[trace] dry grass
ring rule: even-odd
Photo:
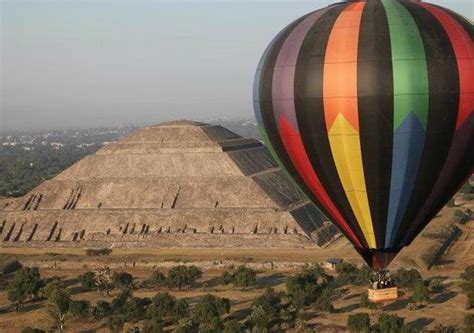
[[[46,277],[56,275],[66,280],[73,280],[80,274],[96,266],[109,265],[115,270],[126,270],[137,278],[146,278],[155,269],[166,269],[180,263],[191,263],[201,266],[204,270],[204,275],[199,286],[191,290],[170,292],[179,298],[189,298],[192,302],[197,297],[206,293],[212,293],[232,300],[232,313],[244,315],[254,297],[263,292],[267,285],[284,290],[284,277],[290,275],[306,263],[320,262],[331,257],[339,257],[354,263],[361,263],[359,256],[346,240],[340,239],[329,247],[322,249],[252,249],[208,248],[114,249],[111,255],[106,257],[86,257],[84,249],[58,248],[0,248],[0,263],[16,258],[28,265],[35,265],[41,267],[41,274]],[[350,287],[345,295],[334,302],[338,312],[331,314],[315,314],[310,312],[308,323],[323,325],[323,331],[333,332],[344,327],[349,314],[359,312],[369,312],[373,323],[381,312],[395,313],[404,318],[406,323],[413,323],[422,330],[429,330],[439,323],[459,326],[467,312],[463,309],[466,300],[459,287],[459,274],[467,266],[474,263],[472,230],[472,222],[462,226],[463,234],[444,257],[441,263],[430,270],[425,269],[420,258],[433,244],[434,240],[419,237],[410,247],[404,250],[390,266],[393,271],[401,267],[413,267],[419,269],[425,278],[436,276],[442,277],[448,289],[442,294],[433,296],[433,302],[420,310],[410,311],[405,309],[409,295],[405,295],[397,301],[376,310],[362,309],[358,307],[360,293],[366,290],[362,287]],[[0,291],[0,333],[19,332],[24,326],[33,326],[48,329],[52,324],[42,303],[28,304],[22,313],[9,312],[9,304],[5,291]],[[228,287],[216,286],[212,281],[231,265],[238,265],[243,263],[258,268],[260,285],[256,288],[244,291]],[[69,332],[107,332],[103,321],[95,322],[88,320],[71,320],[68,324]],[[434,227],[445,224],[452,215],[453,209],[445,209],[430,225]],[[105,297],[96,292],[86,292],[72,296],[77,299],[85,299],[94,303]],[[152,291],[135,291],[138,297],[153,296],[158,290]]]

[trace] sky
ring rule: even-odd
[[[334,2],[323,0],[286,1],[204,0],[187,1],[175,0],[164,1],[124,0],[66,0],[46,1],[0,0],[0,131],[35,129],[90,127],[129,124],[152,123],[182,118],[204,120],[211,118],[234,117],[243,118],[252,117],[252,82],[257,63],[266,46],[277,33],[291,21],[313,10]],[[456,11],[471,19],[474,17],[474,2],[470,0],[432,0],[431,2]]]

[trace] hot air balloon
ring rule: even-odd
[[[473,26],[468,20],[448,9],[418,1],[369,0],[340,2],[310,13],[296,20],[281,31],[267,47],[258,65],[254,83],[254,111],[263,140],[275,159],[299,188],[340,230],[351,242],[370,267],[377,271],[384,270],[402,248],[407,247],[468,178],[472,174],[474,157],[474,63]]]

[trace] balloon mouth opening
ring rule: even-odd
[[[366,249],[356,248],[356,249],[366,262],[374,271],[379,272],[385,270],[386,268],[392,261],[399,252],[393,249],[382,250],[370,249]]]

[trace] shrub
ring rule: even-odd
[[[474,308],[474,265],[469,265],[465,270],[460,276],[464,281],[461,285],[461,287],[466,294],[467,298],[466,309],[467,310]]]
[[[199,279],[202,275],[202,271],[195,266],[190,266],[188,267],[184,265],[180,265],[172,268],[168,273],[166,280],[168,286],[172,288],[176,288],[180,290],[184,287],[189,287],[193,285],[197,279]]]
[[[314,304],[314,309],[318,311],[332,313],[330,312],[334,312],[334,307],[331,300],[333,289],[331,288],[325,288]]]
[[[112,313],[112,309],[111,304],[103,300],[99,300],[96,305],[97,306],[92,307],[90,311],[92,316],[96,319],[101,319],[111,314]]]
[[[176,303],[176,298],[168,293],[159,293],[152,298],[151,303],[147,310],[147,315],[153,319],[158,319],[162,320],[167,317],[171,316]]]
[[[130,288],[132,285],[133,280],[133,276],[130,274],[126,272],[114,272],[112,276],[112,282],[117,286],[121,288]]]
[[[366,332],[368,333],[370,330],[370,322],[369,315],[366,313],[359,313],[355,314],[350,314],[347,320],[347,325],[350,331],[359,333]]]
[[[361,268],[359,268],[355,277],[353,284],[358,285],[366,285],[370,284],[370,282],[374,274],[372,269],[368,266],[364,264]]]
[[[421,303],[425,303],[429,301],[429,292],[428,288],[424,283],[423,281],[416,281],[412,289],[413,293],[411,299],[412,302],[420,304]]]
[[[178,300],[173,296],[167,293],[159,293],[152,298],[150,304],[147,309],[147,315],[155,320],[163,320],[166,318],[172,317],[175,323],[184,318],[189,317],[189,305],[187,301],[183,299]]]
[[[464,194],[463,193],[462,198],[467,201],[471,201],[474,200],[474,194],[472,193],[468,193],[470,194]]]
[[[460,209],[456,209],[454,212],[454,216],[462,219],[465,218],[466,214],[461,210]]]
[[[255,270],[252,269],[244,266],[239,266],[233,274],[233,284],[239,287],[248,287],[252,286],[256,284],[256,274]]]
[[[164,333],[163,326],[160,320],[148,320],[144,322],[144,324],[142,330],[143,333]]]
[[[161,287],[165,285],[166,283],[166,276],[162,273],[159,271],[154,271],[151,276],[147,281],[146,284],[153,287]]]
[[[174,331],[174,333],[193,333],[197,332],[197,327],[198,325],[190,318],[188,318],[188,319],[180,321]],[[206,332],[206,330],[202,330],[202,332]],[[209,331],[212,332],[212,331],[213,330]]]
[[[410,310],[417,310],[423,307],[423,305],[411,302],[410,301],[407,305],[407,309]]]
[[[469,194],[474,193],[474,186],[471,185],[469,181],[467,181],[459,190],[459,192],[465,194]]]
[[[451,326],[445,326],[441,324],[437,324],[434,328],[432,332],[435,333],[456,333],[457,331],[457,329],[455,327]]]
[[[82,318],[87,317],[90,312],[90,302],[85,300],[79,300],[77,301],[71,300],[69,304],[69,312],[73,317],[78,318]]]
[[[23,267],[23,266],[18,260],[14,260],[5,264],[2,269],[2,274],[8,274],[13,273],[22,269]]]
[[[471,281],[474,282],[474,265],[468,265],[465,270],[460,276],[463,280],[467,281]]]
[[[224,327],[223,333],[239,333],[243,332],[243,326],[240,322],[235,319],[230,319],[232,320],[227,321]]]
[[[8,293],[7,296],[10,301],[14,304],[17,310],[19,310],[20,306],[26,299],[30,297],[36,299],[38,295],[39,290],[43,287],[44,283],[40,276],[39,269],[35,267],[31,268],[25,267],[20,270],[16,272],[12,280],[8,283],[7,288]]]
[[[136,322],[145,318],[146,310],[149,305],[150,305],[151,301],[149,298],[145,298],[133,297],[130,296],[126,301],[124,305],[114,312],[120,314],[127,322],[129,321]]]
[[[336,271],[338,275],[337,278],[338,283],[342,285],[346,285],[352,283],[353,278],[357,273],[357,267],[347,262],[343,261],[343,262],[337,264],[336,267]]]
[[[184,299],[180,299],[175,303],[173,311],[173,319],[175,323],[183,319],[188,317],[190,313],[189,307],[189,303]]]
[[[233,274],[227,271],[223,272],[219,279],[219,283],[225,285],[229,285],[227,284],[233,283],[234,279],[234,278]]]
[[[111,254],[112,253],[112,249],[106,248],[99,248],[97,249],[93,248],[89,248],[85,250],[87,256],[107,256]]]
[[[403,268],[401,268],[396,272],[395,277],[396,280],[399,287],[401,287],[412,288],[417,282],[422,281],[422,279],[421,275],[418,270],[414,269],[407,270]]]
[[[47,333],[44,330],[36,328],[28,327],[21,329],[21,333]]]
[[[401,332],[401,331],[404,326],[404,319],[396,315],[391,315],[383,313],[379,315],[378,320],[378,324],[380,332],[380,333],[384,333]]]
[[[332,277],[328,276],[320,266],[314,266],[312,267],[306,267],[299,273],[286,279],[286,289],[291,303],[298,308],[309,305],[314,303],[321,294],[322,290],[327,286]]]
[[[378,306],[374,303],[370,301],[369,302],[368,296],[366,293],[362,293],[360,297],[360,306],[367,309],[376,309],[377,307]]]
[[[96,287],[96,282],[95,277],[96,279],[94,272],[89,271],[81,275],[79,275],[78,279],[81,285],[82,289],[87,290],[87,291],[94,290]]]
[[[465,329],[466,327],[466,332],[474,332],[474,314],[467,314],[464,319]]]
[[[124,306],[127,301],[132,295],[132,293],[130,289],[122,289],[118,295],[112,300],[111,305],[112,312],[119,312],[122,307]]]
[[[222,322],[221,316],[230,311],[230,303],[229,299],[221,298],[208,294],[201,297],[198,301],[194,309],[193,318],[195,322],[199,325],[200,330],[217,330]]]
[[[107,322],[107,326],[111,332],[116,333],[122,332],[123,330],[124,324],[126,323],[126,319],[123,316],[114,314],[114,315],[108,317]]]
[[[467,291],[467,300],[465,308],[466,310],[470,310],[470,309],[474,308],[474,288],[473,290],[472,288]]]
[[[441,279],[437,278],[435,278],[429,281],[429,283],[428,288],[431,293],[438,293],[442,292],[445,288],[443,284],[442,283]]]
[[[281,294],[276,292],[271,288],[267,288],[265,293],[255,298],[252,303],[250,317],[250,322],[258,328],[270,328],[272,322],[276,320],[279,316],[282,307],[281,302]]]

